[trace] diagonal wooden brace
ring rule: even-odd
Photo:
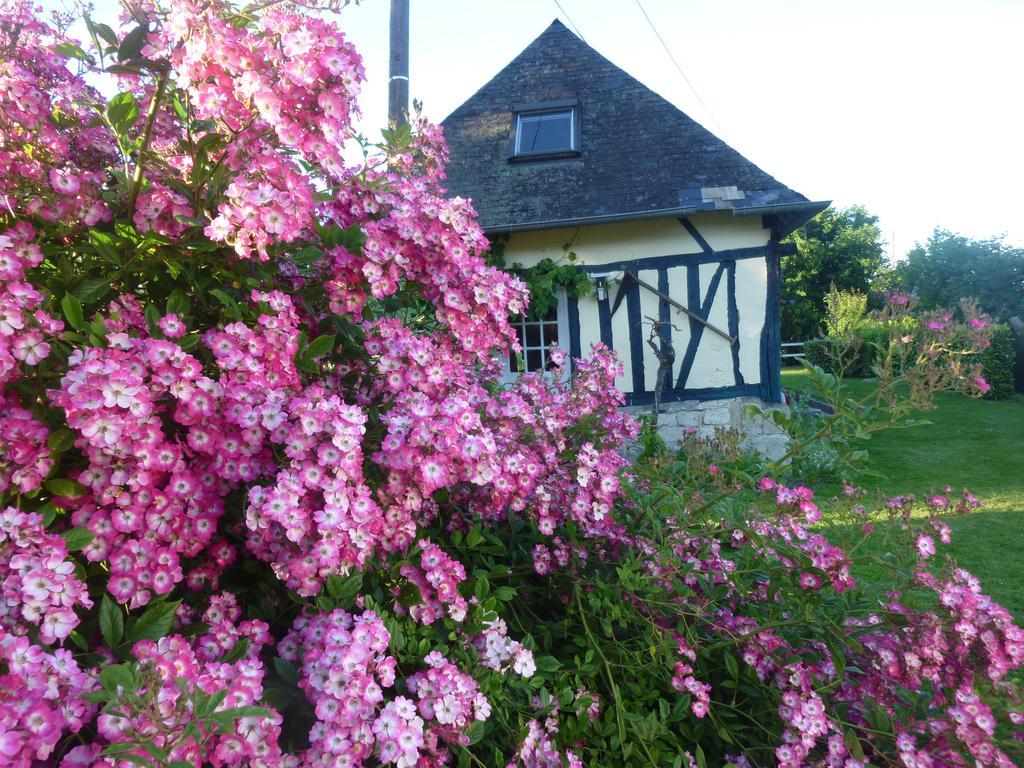
[[[614,314],[631,283],[635,283],[656,295],[680,312],[704,326],[729,342],[730,346],[736,345],[738,341],[737,337],[730,335],[690,310],[686,307],[648,283],[639,279],[633,272],[625,271],[611,311]]]

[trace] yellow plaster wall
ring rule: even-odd
[[[565,258],[564,246],[568,244],[577,257],[577,263],[588,267],[605,263],[677,254],[699,253],[701,248],[677,219],[669,218],[584,226],[580,227],[513,233],[505,247],[505,259],[507,266],[517,262],[528,268],[546,257],[558,262]],[[695,214],[690,220],[714,250],[762,246],[767,243],[770,232],[762,227],[760,217],[733,217],[729,211]]]
[[[701,247],[676,218],[670,218],[514,233],[505,246],[505,264],[531,266],[545,258],[562,262],[567,244],[576,255],[576,264],[595,267],[603,264],[679,254],[700,254]],[[737,299],[739,310],[740,366],[746,384],[757,384],[760,379],[760,337],[765,318],[767,271],[763,257],[737,260]],[[625,300],[612,318],[613,344],[623,364],[623,375],[616,382],[623,391],[632,391],[631,336],[643,345],[645,389],[653,391],[659,362],[646,341],[651,329],[647,317],[658,317],[658,297],[641,288],[641,328],[631,329]],[[733,217],[729,211],[696,214],[690,220],[714,251],[765,246],[771,233],[762,227],[760,217]],[[731,348],[724,339],[705,329],[686,388],[725,387],[733,385]],[[579,298],[580,349],[585,356],[600,339],[598,303],[593,294]],[[676,358],[668,388],[675,386],[689,339],[689,320],[674,308],[670,314],[674,326],[672,337]],[[728,278],[723,274],[712,308],[710,322],[728,332],[727,294]],[[686,266],[668,268],[669,294],[685,306],[687,299]],[[702,298],[718,264],[700,265],[700,278]],[[658,282],[656,270],[641,270],[637,277],[656,287]],[[612,273],[608,285],[609,299],[614,299],[620,274]]]

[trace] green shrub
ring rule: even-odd
[[[989,347],[976,355],[975,362],[980,362],[982,366],[982,376],[991,388],[984,397],[991,400],[999,400],[1009,398],[1014,392],[1014,371],[1017,353],[1016,352],[1013,333],[1010,327],[1003,323],[995,327]]]
[[[871,369],[878,355],[887,351],[891,336],[890,327],[883,323],[867,321],[861,323],[855,328],[847,329],[844,335],[819,338],[805,342],[804,353],[809,362],[835,375],[841,374],[847,377],[866,377],[872,375]]]

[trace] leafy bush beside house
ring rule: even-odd
[[[833,285],[825,299],[824,336],[804,343],[804,354],[808,361],[836,375],[858,378],[875,376],[875,367],[887,361],[901,365],[900,355],[892,355],[893,344],[912,331],[914,317],[898,317],[886,312],[867,313],[868,298],[860,293],[839,290]],[[987,348],[969,359],[981,365],[981,375],[989,387],[985,397],[989,399],[1003,399],[1013,394],[1016,363],[1015,337],[1012,330],[1007,324],[994,325]],[[941,327],[946,321],[946,312],[932,312],[929,322]],[[897,301],[917,305],[912,297],[896,294]]]
[[[994,326],[989,346],[974,358],[981,366],[982,375],[990,388],[984,398],[995,400],[1005,399],[1013,395],[1015,390],[1015,372],[1017,360],[1014,335],[1009,325],[999,324]]]
[[[787,239],[795,245],[796,253],[782,257],[782,337],[787,340],[806,340],[817,335],[826,315],[825,296],[833,285],[844,291],[872,294],[872,308],[880,308],[884,303],[884,296],[879,298],[874,295],[890,273],[886,265],[884,242],[878,224],[878,218],[861,206],[853,206],[843,209],[829,208],[816,216]]]

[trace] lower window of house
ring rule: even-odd
[[[541,372],[550,369],[550,350],[552,345],[560,346],[557,306],[553,306],[543,318],[531,319],[521,316],[512,320],[512,327],[517,331],[522,349],[522,361],[525,365],[525,372]],[[512,353],[509,360],[509,366],[512,373],[524,373],[516,354]]]

